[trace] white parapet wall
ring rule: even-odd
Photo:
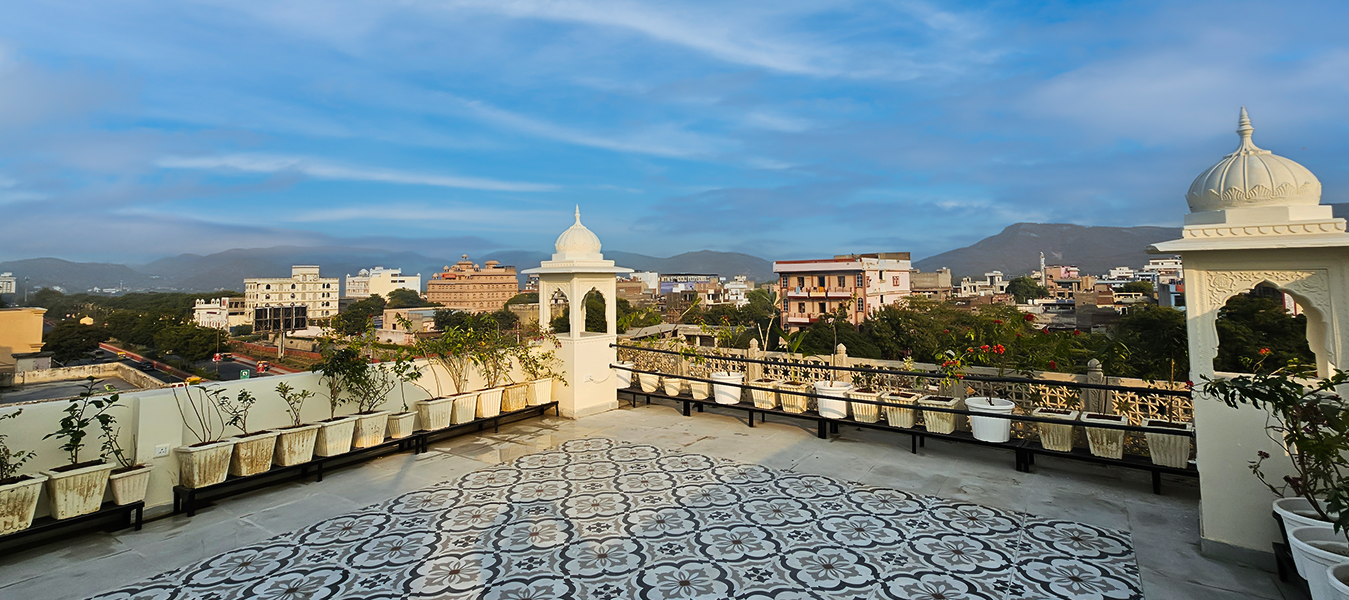
[[[56,382],[82,380],[92,376],[97,379],[118,378],[140,389],[150,389],[163,387],[166,383],[148,374],[121,362],[106,363],[27,371],[14,374],[13,385],[18,386]]]

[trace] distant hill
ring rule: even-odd
[[[771,281],[775,279],[771,262],[765,259],[742,253],[703,250],[685,253],[667,258],[658,258],[639,254],[617,251],[606,252],[605,257],[614,260],[617,265],[641,271],[654,271],[660,273],[692,273],[715,274],[729,278],[738,275],[746,275],[750,279],[757,282]]]
[[[1007,227],[1001,232],[969,246],[942,253],[915,262],[914,267],[927,273],[943,267],[950,268],[956,281],[963,277],[982,278],[983,273],[995,270],[1001,271],[1009,278],[1039,269],[1039,252],[1044,252],[1046,263],[1076,265],[1086,274],[1099,275],[1116,266],[1139,267],[1155,256],[1146,254],[1146,246],[1159,242],[1181,238],[1181,228],[1153,227],[1091,227],[1068,224],[1017,223]]]
[[[150,288],[165,285],[159,278],[141,273],[121,264],[95,263],[80,263],[54,258],[35,258],[0,262],[0,272],[12,272],[18,280],[16,291],[22,295],[25,277],[29,278],[28,285],[31,289],[46,287],[61,286],[69,292],[82,292],[94,287],[111,288],[120,285],[137,288]]]

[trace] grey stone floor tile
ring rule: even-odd
[[[1220,589],[1181,579],[1170,577],[1145,568],[1140,572],[1146,600],[1284,600],[1284,596],[1274,589],[1275,595],[1266,595],[1268,590],[1230,590]]]
[[[167,569],[163,565],[130,550],[88,561],[52,563],[37,560],[47,567],[42,574],[0,587],[0,597],[18,600],[68,600],[83,599],[110,589],[135,582]]]
[[[123,542],[135,552],[153,563],[166,566],[150,571],[153,573],[209,557],[272,537],[276,534],[238,517],[230,520],[206,525],[194,524],[190,527],[178,529],[167,535],[121,536]]]
[[[0,558],[0,585],[9,584],[45,574],[52,569],[53,565],[92,563],[111,556],[128,551],[129,547],[113,534],[102,532],[94,532],[87,535],[62,537],[45,544],[10,554]]]
[[[288,503],[268,508],[243,516],[242,519],[276,535],[311,526],[323,520],[354,511],[368,504],[361,504],[341,496],[325,492],[305,496]]]

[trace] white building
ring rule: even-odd
[[[346,283],[345,298],[365,298],[376,294],[386,298],[391,291],[398,289],[409,289],[421,295],[421,274],[410,276],[402,274],[401,269],[386,269],[380,265],[370,269],[361,269],[356,276],[346,275]]]
[[[633,280],[641,280],[648,289],[657,290],[660,286],[660,275],[656,272],[635,272],[629,275],[628,279]]]
[[[251,323],[251,316],[245,307],[245,299],[240,297],[223,297],[209,300],[201,299],[196,300],[193,309],[193,319],[196,324],[203,327],[214,328],[228,331],[232,327]]]
[[[986,278],[982,281],[976,281],[969,277],[963,278],[960,284],[959,297],[993,296],[1005,293],[1010,282],[1004,279],[1004,273],[995,270],[984,274]]]
[[[11,272],[0,273],[0,294],[16,294],[16,279]]]
[[[846,308],[849,322],[859,324],[870,314],[886,304],[900,304],[911,292],[910,280],[911,261],[909,252],[884,252],[856,255],[840,255],[830,259],[774,261],[774,272],[780,275],[779,284],[782,294],[782,322],[785,328],[793,329],[808,326],[822,316]]]
[[[723,297],[725,302],[731,303],[738,307],[748,304],[747,293],[753,289],[753,282],[748,281],[746,276],[736,276],[730,281],[723,284]]]
[[[306,306],[308,319],[328,318],[338,314],[339,278],[324,278],[320,276],[319,267],[311,265],[292,266],[292,276],[288,278],[250,278],[244,280],[245,292],[245,308],[250,320],[255,308],[267,306]]]
[[[1148,264],[1144,266],[1142,275],[1149,275],[1145,278],[1155,284],[1173,284],[1184,280],[1184,275],[1181,258],[1176,257],[1168,258],[1150,259]]]

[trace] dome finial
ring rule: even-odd
[[[577,204],[575,210],[575,222],[580,225],[580,217],[579,204]]]
[[[1236,131],[1239,135],[1241,139],[1238,149],[1233,154],[1248,154],[1265,153],[1267,152],[1255,146],[1252,140],[1253,129],[1245,107],[1242,106],[1239,119],[1239,126]]]

